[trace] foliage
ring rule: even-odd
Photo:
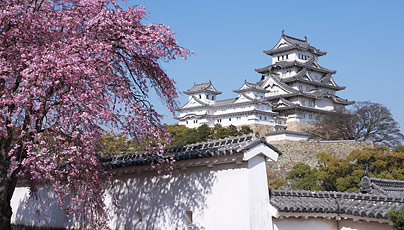
[[[172,140],[171,145],[172,147],[176,146],[180,146],[200,142],[206,141],[210,139],[217,139],[246,134],[253,133],[252,129],[247,126],[242,126],[239,131],[235,126],[231,125],[227,127],[223,127],[219,124],[217,124],[212,128],[205,124],[202,125],[195,129],[191,129],[180,125],[175,124],[173,125],[165,125],[164,128],[171,134]]]
[[[128,137],[121,133],[115,135],[109,134],[107,134],[102,136],[99,145],[100,143],[100,148],[103,152],[103,155],[117,155],[130,152],[138,151],[142,151],[146,150],[141,146],[143,145],[134,142],[134,140],[130,140]]]
[[[394,120],[392,115],[388,109],[382,104],[369,102],[358,102],[354,105],[353,110],[339,111],[321,116],[317,124],[307,127],[305,131],[311,133],[316,134],[320,139],[327,140],[346,140],[369,141],[373,141],[375,144],[386,145],[390,147],[400,144],[403,139],[403,134],[400,133],[399,124]]]
[[[404,153],[400,152],[390,152],[388,147],[379,146],[378,147],[369,149],[357,150],[354,151],[345,159],[332,156],[326,153],[320,153],[317,155],[318,159],[318,163],[317,167],[311,168],[309,165],[302,163],[295,165],[287,177],[292,182],[292,188],[296,189],[317,190],[354,192],[359,188],[359,184],[367,166],[369,167],[369,176],[380,178],[400,180],[404,180]]]
[[[190,129],[184,126],[175,124],[173,125],[169,125],[165,124],[164,127],[171,135],[172,140],[171,141],[171,146],[180,146],[187,142],[185,139],[185,138],[190,135],[185,133],[189,130],[191,130]]]
[[[395,146],[393,149],[393,152],[400,152],[404,153],[404,145],[397,145],[399,146]]]
[[[235,126],[224,127],[217,125],[213,128],[211,128],[205,124],[202,125],[195,129],[188,128],[184,126],[176,124],[170,125],[164,124],[163,126],[164,130],[168,132],[171,137],[171,141],[170,146],[173,147],[180,146],[202,142],[206,141],[210,139],[215,139],[252,133],[252,129],[247,126],[241,126],[239,132]],[[113,155],[129,153],[136,151],[145,151],[144,146],[139,143],[135,140],[130,138],[122,133],[114,135],[109,134],[103,135],[99,143],[100,149],[104,155]],[[156,143],[156,139],[155,141],[154,138],[149,138],[147,142]]]
[[[396,230],[404,230],[404,210],[391,210],[387,215],[388,219],[389,219],[393,222],[394,228]]]
[[[146,14],[145,8],[139,6],[123,9],[113,0],[84,1],[68,0],[44,0],[38,1],[10,0],[0,2],[0,145],[0,229],[10,229],[11,208],[9,203],[19,176],[29,183],[34,193],[36,184],[50,185],[57,196],[60,208],[66,203],[64,197],[70,197],[66,210],[69,214],[73,214],[79,223],[88,223],[95,229],[106,229],[107,215],[103,202],[106,173],[100,166],[96,152],[96,145],[107,130],[118,130],[153,154],[161,154],[165,144],[169,144],[169,137],[160,126],[160,116],[148,101],[149,90],[154,89],[172,111],[175,106],[177,95],[173,80],[169,78],[160,66],[159,62],[187,56],[189,52],[177,44],[173,33],[167,26],[160,24],[143,25],[142,21]],[[124,147],[122,142],[115,150],[108,149],[114,153]],[[153,145],[146,143],[152,135],[155,141]]]
[[[268,188],[271,189],[275,189],[282,188],[282,187],[285,183],[285,179],[279,177],[274,173],[270,167],[267,167],[267,172]]]
[[[319,190],[322,188],[318,185],[317,180],[317,172],[318,172],[316,168],[311,169],[309,165],[302,163],[298,163],[293,167],[292,171],[288,174],[287,179],[293,180],[292,185],[292,189],[314,190]]]

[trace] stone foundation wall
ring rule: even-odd
[[[304,163],[308,164],[313,167],[317,165],[317,159],[316,155],[321,152],[326,152],[334,156],[341,158],[345,158],[354,150],[366,148],[374,148],[373,142],[337,141],[297,141],[283,140],[281,141],[274,141],[269,143],[273,145],[283,153],[279,158],[277,162],[269,162],[268,165],[276,175],[285,178],[292,169],[295,164],[300,163]]]
[[[301,132],[307,132],[307,128],[311,126],[313,124],[302,122],[293,121],[291,122],[286,122],[287,131],[288,130],[289,130]]]
[[[247,126],[251,128],[252,129],[254,133],[258,133],[261,135],[259,136],[265,137],[267,132],[274,131],[274,126],[267,125],[255,124],[252,124],[248,125],[244,125],[242,126]]]

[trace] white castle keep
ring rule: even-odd
[[[333,112],[354,103],[336,96],[337,91],[345,89],[345,86],[338,86],[332,76],[336,71],[325,68],[319,65],[317,58],[327,53],[312,46],[305,40],[298,39],[287,35],[282,31],[282,35],[278,43],[271,49],[263,52],[272,57],[272,64],[255,70],[263,76],[257,83],[244,82],[240,88],[232,92],[239,94],[236,98],[217,100],[217,95],[221,94],[210,82],[195,85],[184,93],[190,96],[188,102],[176,110],[180,113],[176,118],[180,124],[190,128],[196,128],[205,123],[210,127],[220,123],[223,127],[231,125],[238,126],[246,125],[251,126],[270,126],[272,130],[290,130],[301,131],[304,123],[315,123],[321,114]]]

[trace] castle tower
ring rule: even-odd
[[[302,131],[304,124],[316,122],[320,115],[342,109],[347,105],[354,103],[336,96],[337,91],[345,89],[345,86],[338,86],[335,82],[332,76],[336,71],[320,66],[317,59],[327,53],[310,45],[307,40],[306,36],[304,40],[285,35],[283,30],[281,37],[277,44],[272,49],[264,51],[265,54],[272,56],[272,64],[255,70],[263,76],[257,84],[269,91],[264,97],[274,105],[273,111],[287,118],[286,126],[288,130]]]

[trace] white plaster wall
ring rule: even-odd
[[[43,190],[38,191],[38,199],[29,196],[29,187],[17,187],[14,192],[11,203],[13,214],[11,218],[11,222],[15,224],[19,224],[23,225],[32,226],[63,227],[67,227],[71,225],[69,221],[68,217],[65,212],[61,210],[57,204],[56,200],[53,193]]]
[[[270,206],[267,179],[266,171],[265,157],[261,155],[257,155],[248,161],[249,175],[249,190],[250,206],[249,204],[250,212],[250,227],[245,229],[256,230],[269,229],[272,224],[269,211]]]
[[[329,111],[334,109],[334,105],[330,100],[326,99],[318,99],[320,100],[316,100],[315,107],[315,108],[320,109],[327,110]]]
[[[311,77],[315,80],[320,80],[323,76],[323,74],[315,71],[312,71],[309,73]]]
[[[336,221],[334,220],[329,220],[320,218],[316,219],[312,218],[307,219],[299,218],[286,218],[282,219],[273,219],[273,230],[338,230]]]
[[[389,223],[366,222],[367,221],[354,221],[350,219],[343,219],[339,221],[339,226],[341,227],[337,230],[393,230],[393,226],[388,224]]]
[[[304,141],[308,139],[308,137],[304,136],[297,135],[293,134],[280,134],[276,135],[270,135],[266,137],[267,141],[269,142],[274,141],[285,140],[300,141]]]
[[[353,221],[352,219],[343,219],[338,221],[334,218],[329,219],[317,218],[310,218],[306,219],[302,218],[290,218],[277,219],[273,218],[273,230],[326,230],[393,230],[393,227],[387,223],[380,223],[373,221],[368,222],[364,220]]]
[[[110,222],[111,228],[115,230],[128,229],[186,229],[190,227],[186,220],[186,211],[192,211],[193,229],[213,230],[218,229],[244,230],[245,229],[269,229],[269,226],[262,228],[262,224],[268,224],[270,220],[267,211],[269,203],[265,166],[265,158],[261,155],[250,158],[250,163],[244,162],[240,164],[235,163],[216,165],[210,168],[205,166],[180,169],[175,169],[171,175],[162,175],[152,172],[127,174],[117,177],[108,192],[106,203],[113,217]],[[12,200],[13,214],[13,224],[38,225],[56,227],[72,226],[67,217],[56,205],[55,200],[51,199],[46,205],[51,206],[50,218],[44,219],[42,213],[38,220],[33,214],[42,206],[35,200],[25,205],[25,201],[28,197],[28,188],[17,188]],[[120,213],[114,213],[111,203],[111,194],[117,195],[122,208]],[[142,222],[137,217],[137,212],[142,214]]]
[[[235,168],[234,165],[227,165],[215,166],[211,169],[204,167],[189,168],[184,170],[175,170],[172,176],[162,176],[155,173],[146,173],[139,175],[135,178],[127,176],[117,179],[112,192],[119,195],[123,208],[124,212],[117,217],[113,218],[111,225],[115,230],[118,226],[127,228],[134,226],[141,228],[154,229],[185,229],[187,226],[185,219],[185,211],[192,211],[193,215],[193,225],[197,227],[196,229],[248,229],[249,221],[248,181],[249,177],[246,163]],[[138,222],[132,218],[137,211],[141,212],[143,217],[143,222]]]

